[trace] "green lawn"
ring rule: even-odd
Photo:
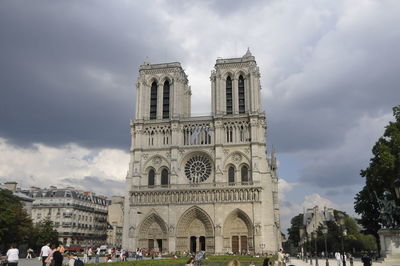
[[[254,258],[250,256],[208,256],[208,260],[202,260],[202,265],[217,266],[225,266],[230,260],[237,259],[244,266],[248,266],[251,261],[255,262],[257,266],[261,265],[265,257],[259,258]],[[112,263],[112,266],[123,266],[146,265],[156,265],[177,266],[181,266],[185,264],[189,257],[185,257],[181,258],[175,259],[170,258],[151,260],[132,261],[124,262],[118,262]],[[111,266],[110,263],[100,263],[99,266]],[[271,259],[275,259],[274,255]]]

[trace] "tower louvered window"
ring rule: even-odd
[[[156,119],[157,115],[157,83],[154,81],[151,86],[150,109],[150,119]]]
[[[232,166],[230,166],[228,170],[228,182],[232,184],[233,183],[235,182],[235,168]]]
[[[244,183],[248,183],[249,181],[248,171],[248,167],[246,166],[242,166],[241,171],[241,182]]]
[[[163,169],[161,175],[161,186],[166,187],[168,186],[169,182],[169,176],[168,171],[167,169]]]
[[[244,79],[242,75],[239,76],[238,85],[238,90],[239,108],[239,113],[245,113],[245,92],[244,83]]]
[[[232,104],[232,81],[230,76],[228,76],[226,80],[226,112],[227,114],[231,114],[233,113]]]
[[[165,81],[163,89],[163,118],[169,118],[169,104],[170,86],[169,81]]]
[[[148,173],[148,187],[154,187],[155,183],[155,172],[152,168]]]

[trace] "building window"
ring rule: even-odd
[[[232,104],[232,81],[230,76],[228,76],[226,80],[226,112],[227,114],[231,114],[233,113]]]
[[[170,86],[169,81],[165,81],[163,89],[163,118],[169,118],[169,102],[170,90]]]
[[[245,113],[245,92],[244,83],[244,79],[242,75],[239,76],[238,85],[238,90],[239,108],[239,113]]]
[[[234,183],[235,181],[235,168],[232,166],[230,166],[228,170],[228,182],[230,183]]]
[[[151,86],[151,90],[150,107],[150,119],[156,119],[157,115],[157,83],[154,81]]]
[[[161,173],[161,186],[166,187],[168,186],[169,182],[169,176],[168,176],[169,174],[167,169],[163,169]]]
[[[155,171],[152,169],[151,169],[148,174],[148,187],[153,187],[155,184]]]
[[[248,173],[248,167],[246,166],[242,166],[241,171],[241,182],[243,183],[247,183],[249,182]]]

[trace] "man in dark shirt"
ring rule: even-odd
[[[371,266],[372,264],[372,260],[370,256],[366,253],[364,253],[363,257],[361,259],[362,261],[364,266]]]

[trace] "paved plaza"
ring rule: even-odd
[[[33,259],[29,260],[25,259],[20,259],[18,266],[42,266],[41,261],[38,261],[38,259]],[[306,263],[301,260],[295,259],[291,259],[291,261],[285,265],[289,266],[291,265],[300,266],[311,266],[310,262]],[[373,263],[374,266],[400,266],[400,262],[390,263],[374,262]],[[363,265],[359,258],[354,260],[353,266],[361,266]],[[329,262],[329,266],[338,266],[336,260],[330,258]],[[319,266],[326,266],[325,264],[325,260],[320,259],[319,262]],[[64,264],[66,264],[68,260],[64,259]],[[315,262],[313,259],[313,264],[311,265],[315,266]],[[346,266],[350,266],[349,262],[348,264],[347,262]],[[244,264],[243,264],[242,266],[248,266]],[[94,262],[94,259],[92,259],[92,262]],[[257,266],[262,264],[256,264]]]

